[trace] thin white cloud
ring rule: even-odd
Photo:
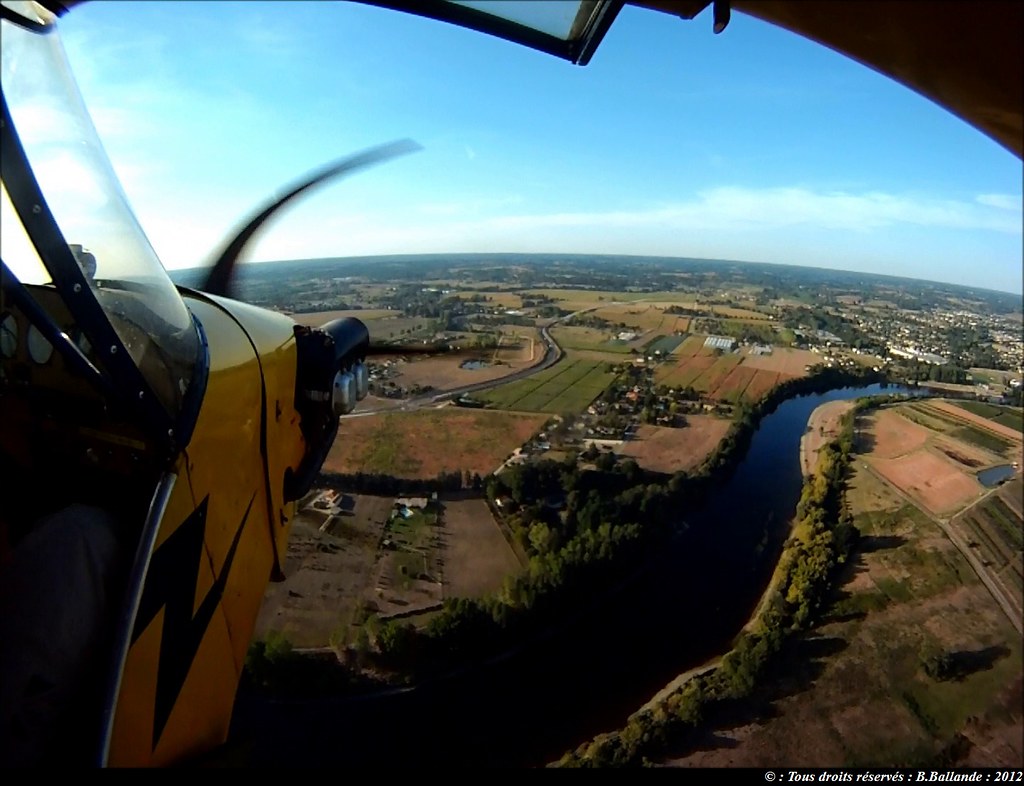
[[[1024,208],[1021,195],[1001,194],[984,194],[976,196],[976,201],[983,205],[994,207],[1005,210],[1015,211],[1020,214]]]
[[[240,21],[235,31],[240,40],[252,49],[267,57],[284,58],[303,55],[301,37],[294,31],[282,29],[282,20],[275,10],[269,18],[259,13]]]
[[[487,198],[483,197],[456,201],[422,203],[416,206],[416,212],[429,216],[447,216],[463,219],[484,213],[497,211],[523,204],[524,198],[518,195],[508,195],[510,196]]]
[[[618,227],[670,227],[682,230],[722,229],[731,231],[781,229],[798,226],[834,230],[866,231],[906,225],[967,230],[982,230],[1021,235],[1022,218],[972,202],[924,199],[876,192],[860,193],[831,192],[823,193],[801,188],[754,189],[733,187],[721,187],[699,193],[692,201],[640,210],[507,216],[490,221],[494,227],[527,229],[531,227],[571,226]]]
[[[631,253],[689,253],[687,247],[703,243],[702,253],[723,258],[749,258],[760,244],[782,238],[806,255],[828,257],[839,253],[875,255],[891,232],[921,227],[1020,236],[1021,216],[976,202],[925,199],[883,193],[819,192],[803,188],[755,189],[724,187],[701,192],[690,201],[646,209],[586,212],[508,213],[510,207],[523,204],[521,196],[446,202],[425,202],[399,213],[353,209],[333,200],[313,202],[282,215],[254,245],[250,258],[259,260],[386,253],[452,252],[468,250],[563,251]],[[201,215],[189,215],[187,206],[165,204],[164,209],[146,211],[140,217],[162,259],[173,266],[198,262],[238,219],[225,203]],[[839,231],[846,233],[844,242],[819,249],[822,231],[834,242]]]

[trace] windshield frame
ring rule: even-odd
[[[494,36],[586,67],[623,5],[625,0],[576,0],[577,16],[567,35],[562,37],[502,15],[496,10],[489,12],[476,7],[446,0],[359,0],[364,3],[448,23]]]
[[[189,312],[197,337],[198,350],[192,377],[184,393],[181,407],[176,416],[168,412],[137,365],[103,309],[47,203],[32,169],[10,113],[6,97],[0,84],[0,103],[2,107],[2,125],[0,129],[0,167],[8,194],[28,238],[51,277],[51,282],[96,352],[101,369],[109,375],[112,389],[116,390],[120,399],[170,459],[188,444],[195,426],[209,371],[209,349],[200,322]],[[43,333],[59,329],[51,324]],[[52,26],[38,33],[51,34]]]

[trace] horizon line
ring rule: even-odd
[[[918,282],[964,290],[972,290],[1024,298],[1024,291],[1013,291],[994,289],[986,287],[856,270],[845,268],[834,268],[779,262],[770,262],[710,257],[696,257],[667,255],[544,251],[530,252],[483,252],[462,251],[458,252],[414,252],[265,260],[246,260],[238,266],[238,272],[251,265],[341,262],[364,260],[424,258],[479,257],[485,256],[504,257],[594,257],[616,259],[643,259],[718,263],[775,267],[857,275],[874,278],[908,282]],[[165,268],[168,275],[196,273],[210,270],[209,266],[197,266],[185,268]]]

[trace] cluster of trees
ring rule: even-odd
[[[612,327],[612,323],[605,319],[592,313],[582,313],[574,316],[570,319],[565,321],[564,325],[571,326],[588,327],[598,329],[606,329]],[[619,323],[620,327],[626,328],[624,323]]]
[[[472,316],[472,321],[474,326],[493,327],[504,325],[511,325],[527,327],[531,327],[535,326],[535,318],[531,316],[512,314],[476,314]]]
[[[422,479],[403,479],[384,473],[342,473],[321,471],[317,482],[353,492],[377,495],[419,494],[433,492],[456,491],[471,487],[479,489],[482,485],[482,480],[478,473],[472,474],[458,470],[447,471],[441,470],[434,478]]]
[[[1008,370],[1008,366],[1001,358],[994,348],[991,335],[986,327],[980,325],[976,326],[956,326],[949,328],[946,332],[946,339],[950,354],[959,359],[959,364],[966,367],[990,368]]]
[[[357,302],[352,302],[339,298],[332,298],[329,300],[324,300],[312,302],[302,301],[293,303],[290,310],[294,313],[307,313],[328,310],[362,310],[363,306]],[[277,293],[278,298],[281,293]]]
[[[784,326],[791,328],[799,328],[803,325],[809,325],[814,330],[822,330],[836,335],[850,346],[860,348],[865,347],[868,341],[860,332],[856,325],[842,317],[821,306],[796,308],[788,314],[783,321]]]
[[[374,687],[377,683],[360,673],[338,668],[337,658],[333,652],[313,654],[296,652],[286,637],[278,633],[271,633],[266,638],[254,640],[247,651],[242,678],[243,687],[250,690],[283,693],[295,697],[313,698],[325,694],[349,693]]]
[[[522,308],[530,308],[557,303],[564,299],[551,297],[540,293],[529,293],[523,295],[521,299]]]
[[[412,317],[417,316],[435,319],[440,316],[442,294],[437,289],[425,289],[421,284],[413,283],[405,283],[397,286],[392,291],[381,297],[381,304],[403,312],[407,316]]]
[[[536,316],[543,318],[556,318],[561,317],[569,313],[568,311],[552,304],[546,304],[536,308]]]
[[[465,346],[482,349],[493,349],[498,347],[502,334],[502,330],[494,330],[492,331],[486,331],[474,332],[470,340],[460,342]]]
[[[677,388],[671,388],[666,385],[658,385],[655,389],[656,395],[663,398],[667,398],[677,402],[688,401],[699,401],[702,394],[691,385]]]
[[[732,320],[707,319],[696,322],[695,327],[701,331],[730,337],[742,342],[769,344],[778,343],[779,337],[772,322],[755,322]],[[763,318],[767,321],[767,315]]]
[[[643,482],[649,479],[633,460],[616,463],[605,471],[581,471],[572,458],[562,461],[549,460],[516,465],[486,481],[486,495],[493,505],[498,498],[511,500],[516,511],[503,517],[515,545],[528,559],[526,572],[508,579],[500,592],[485,599],[449,599],[425,629],[417,630],[408,622],[396,620],[385,623],[377,640],[381,666],[420,675],[470,657],[496,652],[518,640],[523,634],[556,621],[575,605],[616,582],[641,559],[654,539],[671,535],[669,492],[661,484]]]
[[[969,367],[988,368],[1004,370],[1011,370],[1010,364],[1004,360],[994,348],[991,343],[976,346],[961,355],[961,363]]]
[[[601,471],[610,471],[617,464],[617,457],[612,451],[603,451],[597,447],[593,442],[589,446],[580,453],[580,458],[586,461],[595,463],[596,468]]]
[[[893,363],[893,372],[911,383],[927,381],[935,381],[947,383],[965,384],[969,382],[969,372],[963,367],[953,364],[938,365],[925,363],[915,359],[895,359]]]
[[[926,676],[937,682],[961,681],[977,671],[991,668],[995,661],[1008,655],[1011,651],[1004,644],[975,651],[952,651],[941,649],[939,645],[933,642],[926,642],[919,654],[920,665]]]
[[[962,679],[968,672],[961,660],[957,658],[955,653],[944,651],[921,652],[920,660],[922,668],[926,675],[936,681],[948,681]]]
[[[666,314],[678,315],[697,316],[701,315],[706,312],[704,309],[687,307],[676,305],[670,305],[665,310]]]

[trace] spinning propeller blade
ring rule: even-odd
[[[396,157],[422,149],[418,143],[410,140],[400,140],[371,148],[328,164],[309,174],[292,186],[281,196],[274,198],[257,211],[230,239],[212,266],[201,289],[210,294],[232,297],[233,276],[241,253],[264,223],[275,213],[294,199],[329,180]],[[474,354],[475,350],[443,344],[384,344],[371,342],[367,349],[367,357],[451,354],[457,356]]]
[[[211,294],[229,297],[231,293],[231,284],[234,271],[241,252],[259,229],[273,214],[296,197],[331,179],[401,155],[422,149],[419,144],[410,140],[400,140],[363,151],[327,165],[308,175],[284,194],[265,205],[233,236],[212,266],[202,290]]]

